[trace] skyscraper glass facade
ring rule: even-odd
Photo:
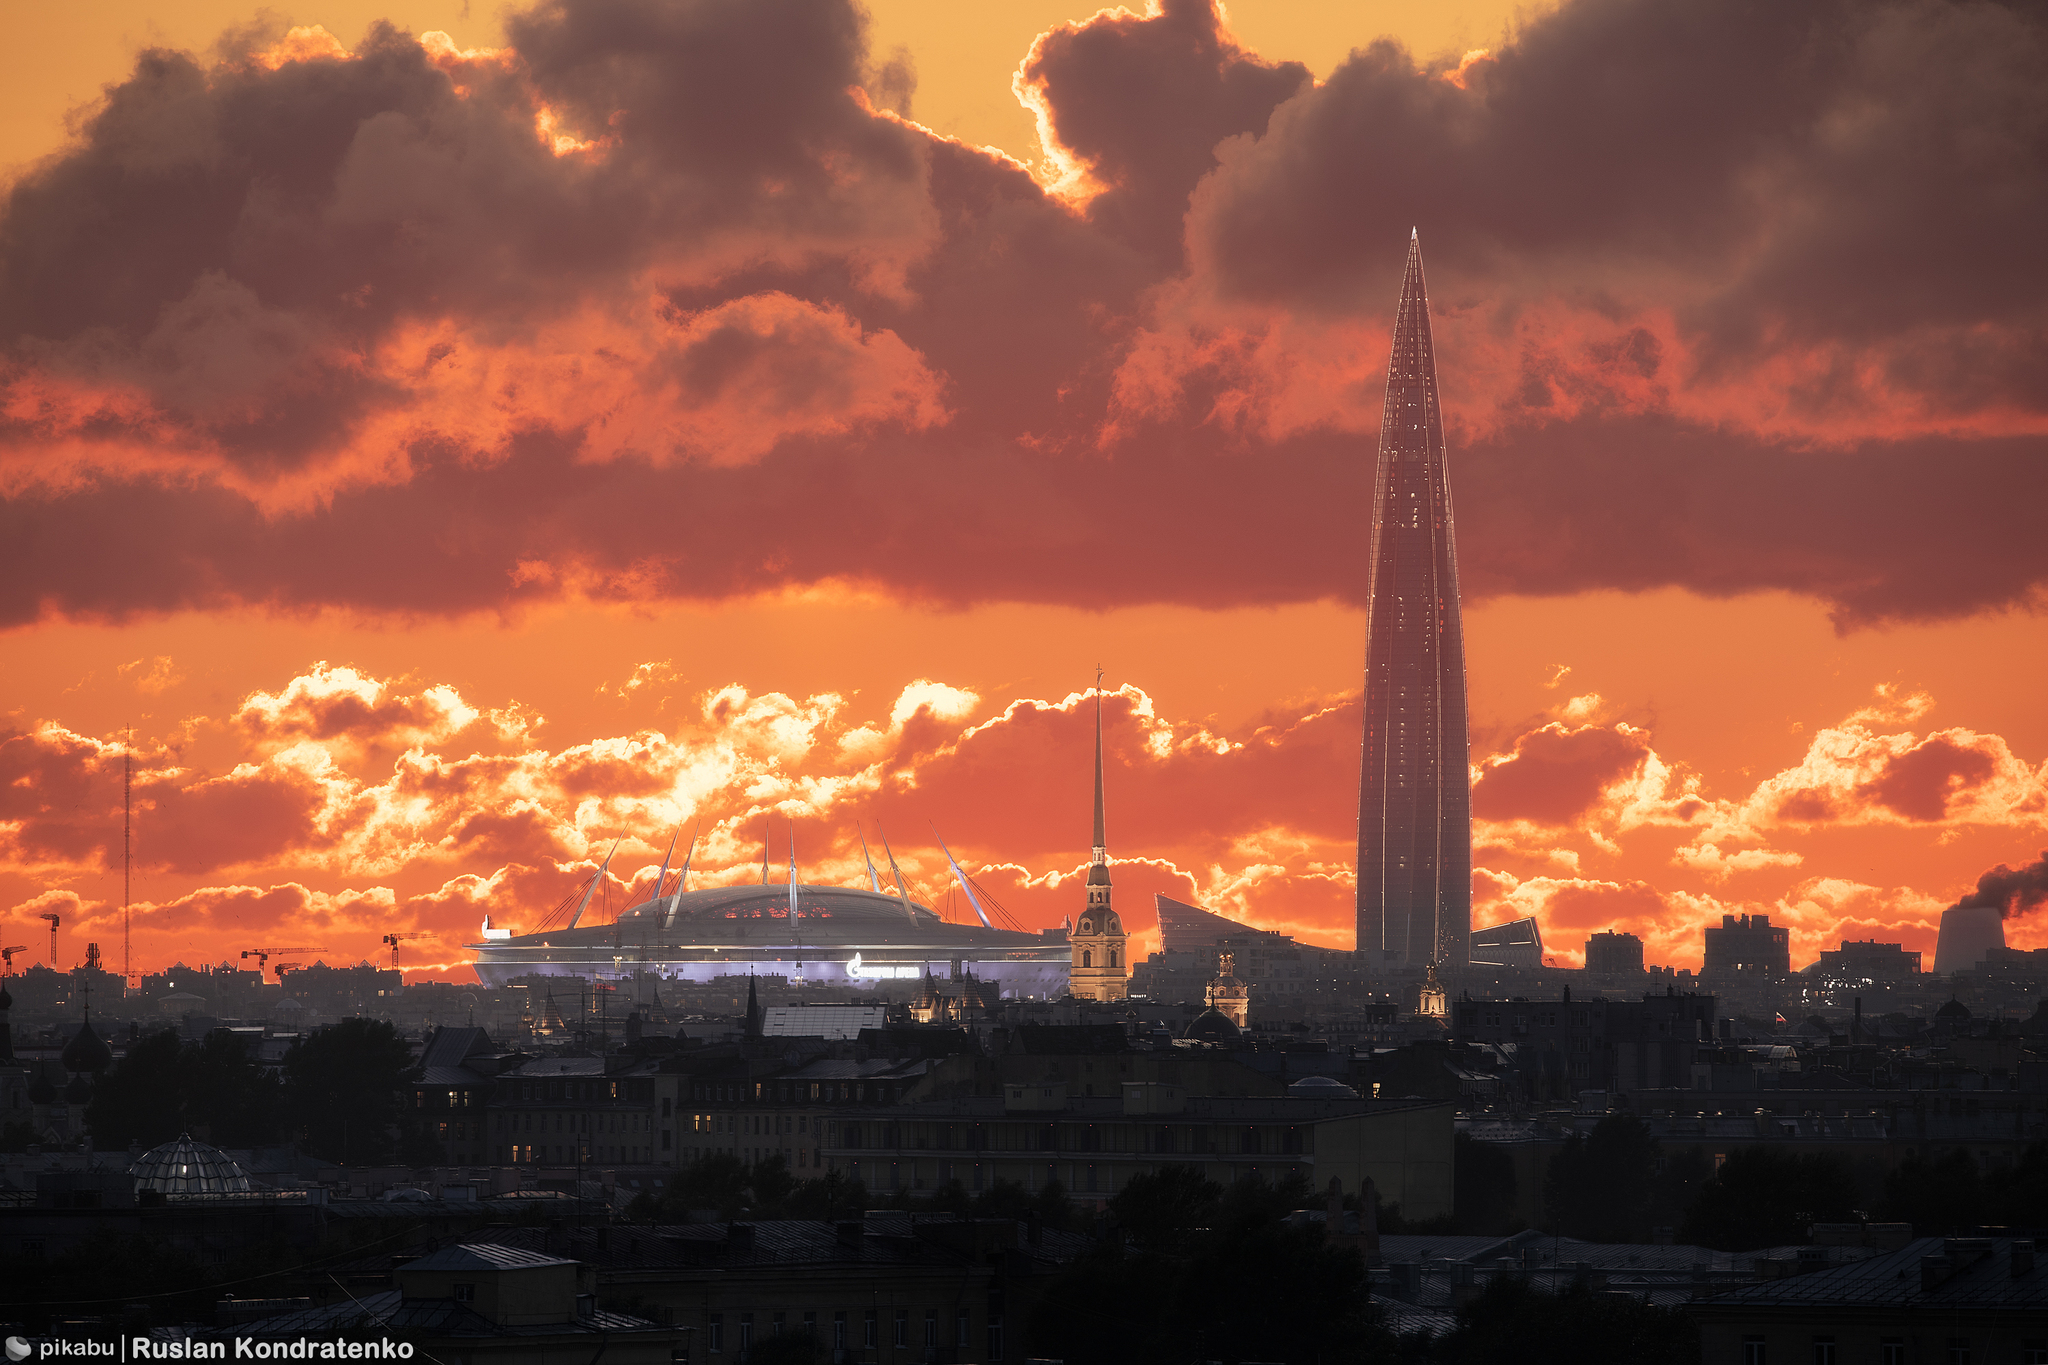
[[[1377,964],[1416,967],[1432,962],[1461,965],[1469,961],[1471,856],[1467,696],[1452,509],[1440,404],[1419,240],[1411,239],[1394,331],[1374,492],[1358,851],[1357,946]]]

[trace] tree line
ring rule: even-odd
[[[2035,1142],[2009,1167],[1985,1171],[1965,1149],[1915,1151],[1887,1173],[1859,1169],[1839,1152],[1801,1152],[1770,1143],[1730,1149],[1717,1169],[1694,1147],[1667,1153],[1640,1118],[1623,1114],[1604,1117],[1589,1133],[1572,1135],[1548,1166],[1543,1192],[1545,1230],[1596,1242],[1643,1242],[1665,1227],[1676,1242],[1733,1252],[1804,1243],[1812,1223],[1875,1221],[1911,1224],[1917,1236],[1957,1235],[1988,1226],[2048,1228],[2048,1142]]]
[[[389,1022],[357,1018],[322,1027],[293,1043],[277,1067],[266,1067],[249,1038],[220,1029],[190,1042],[172,1028],[139,1037],[96,1083],[84,1117],[97,1149],[151,1148],[186,1134],[219,1147],[244,1148],[289,1141],[315,1157],[351,1165],[430,1164],[441,1159],[441,1149],[406,1103],[409,1084],[418,1074],[408,1043]],[[33,1140],[33,1133],[10,1133],[11,1145]]]

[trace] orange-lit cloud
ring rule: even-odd
[[[1454,449],[1466,591],[1474,597],[1678,586],[1713,595],[1781,588],[1827,601],[1845,627],[2040,602],[2044,572],[2030,521],[2048,412],[2037,362],[2048,302],[2032,253],[2048,179],[2022,138],[2048,90],[2038,18],[2002,8],[1809,0],[1708,23],[1638,0],[1568,3],[1453,67],[1368,43],[1318,85],[1284,53],[1253,53],[1199,0],[1100,14],[1044,33],[1018,70],[1048,140],[1045,179],[900,118],[909,75],[870,57],[851,4],[547,0],[509,15],[500,49],[376,28],[348,50],[317,27],[243,34],[214,62],[154,49],[83,118],[74,141],[12,184],[0,220],[0,622],[249,604],[403,613],[513,612],[540,601],[703,599],[817,583],[855,584],[912,601],[1236,604],[1355,598],[1363,584],[1351,562],[1398,263],[1411,224],[1422,227]],[[62,554],[89,534],[114,553]]]
[[[1087,853],[1094,701],[1088,694],[997,700],[927,677],[864,704],[834,692],[800,697],[732,685],[696,692],[653,665],[635,671],[634,704],[669,718],[660,725],[542,740],[545,721],[511,697],[485,706],[445,682],[384,678],[326,662],[247,694],[218,717],[186,716],[178,732],[224,746],[208,768],[151,745],[134,752],[135,867],[152,889],[133,909],[138,943],[202,946],[208,959],[284,934],[361,956],[391,929],[425,932],[417,967],[459,963],[482,918],[531,930],[617,845],[599,914],[647,893],[671,835],[699,829],[692,875],[702,885],[753,879],[765,847],[778,877],[793,839],[805,880],[862,883],[859,836],[889,839],[917,897],[944,905],[951,883],[939,837],[1017,923],[1043,927],[1071,915]],[[1796,954],[1809,956],[1844,933],[1928,944],[1937,911],[1978,868],[1967,864],[1927,885],[1880,885],[1804,868],[1803,848],[1835,826],[1780,816],[1783,791],[1810,790],[1824,766],[1845,823],[1925,824],[1887,783],[1900,756],[1946,751],[1898,726],[1930,703],[1881,690],[1876,703],[1817,733],[1802,763],[1723,796],[1636,726],[1539,722],[1477,760],[1475,914],[1480,922],[1536,916],[1558,961],[1574,961],[1586,934],[1616,928],[1644,936],[1654,962],[1697,963],[1700,926],[1724,913],[1760,912],[1793,926]],[[1149,942],[1151,894],[1161,892],[1318,942],[1349,943],[1358,713],[1355,696],[1310,700],[1226,729],[1165,713],[1143,689],[1129,684],[1103,697],[1110,843],[1127,924]],[[119,862],[121,744],[46,723],[0,737],[0,876],[46,888],[17,898],[7,914],[25,919],[49,905],[83,938],[113,934],[119,905],[73,888]],[[2026,841],[2039,832],[2038,781],[1995,737],[1970,737],[1992,766],[1966,802],[1950,790],[1942,820]]]

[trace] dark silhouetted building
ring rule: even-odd
[[[1526,1093],[1560,1098],[1584,1091],[1689,1088],[1699,1045],[1715,1038],[1718,1001],[1713,995],[1647,994],[1636,1000],[1572,999],[1568,991],[1558,1000],[1455,1000],[1450,1003],[1452,1038],[1458,1044],[1514,1044]]]
[[[1462,967],[1468,960],[1471,906],[1471,832],[1466,679],[1453,524],[1442,420],[1419,241],[1411,237],[1392,344],[1378,457],[1372,524],[1357,877],[1357,948],[1372,966],[1415,967],[1438,961]]]
[[[2048,1354],[2048,1262],[2037,1262],[2034,1239],[1998,1237],[1927,1237],[1889,1253],[1836,1265],[1817,1260],[1820,1270],[1726,1290],[1686,1305],[1699,1328],[1702,1361],[1938,1361],[1956,1362],[2035,1361]]]
[[[1818,960],[1811,969],[1815,974],[1836,980],[1869,979],[1875,981],[1909,980],[1920,973],[1921,956],[1919,952],[1905,950],[1901,944],[1843,940],[1837,949],[1821,951]]]
[[[1703,978],[1715,978],[1743,974],[1782,977],[1790,975],[1789,928],[1771,926],[1767,915],[1723,915],[1722,925],[1705,929]]]
[[[1641,973],[1644,969],[1644,945],[1636,935],[1624,933],[1604,932],[1590,935],[1585,948],[1585,971],[1594,974],[1612,974]]]

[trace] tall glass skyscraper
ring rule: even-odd
[[[1412,234],[1393,337],[1378,457],[1372,527],[1357,876],[1357,946],[1374,965],[1417,967],[1432,963],[1462,967],[1469,960],[1471,837],[1467,696],[1452,509],[1441,413],[1419,239]]]

